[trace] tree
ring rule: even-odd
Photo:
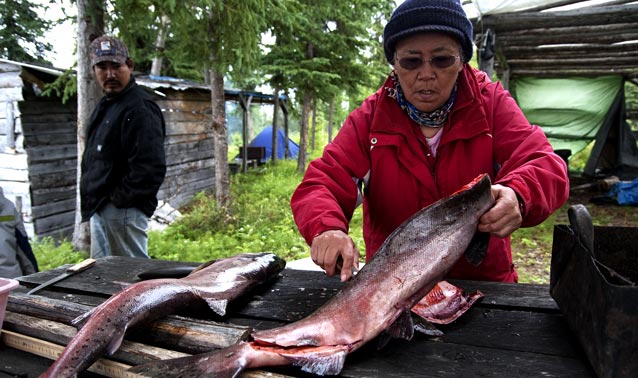
[[[296,99],[301,102],[300,149],[297,167],[299,172],[305,171],[308,133],[308,125],[311,103],[315,99],[329,103],[334,102],[334,97],[346,91],[351,97],[359,97],[360,86],[377,88],[386,72],[381,74],[381,66],[387,72],[387,65],[379,58],[382,54],[380,20],[387,19],[392,9],[392,3],[375,0],[356,0],[345,2],[330,1],[318,2],[311,0],[290,1],[294,6],[294,16],[285,18],[275,13],[271,14],[280,17],[271,19],[272,33],[277,40],[264,59],[264,72],[271,76],[270,85],[276,88],[295,88]]]
[[[45,56],[46,51],[51,51],[52,48],[50,44],[42,41],[44,34],[51,26],[51,22],[42,19],[38,15],[44,13],[46,7],[27,0],[15,1],[17,0],[0,0],[0,57],[11,60],[23,62],[30,62],[47,63]]]
[[[77,0],[78,14],[78,33],[77,37],[78,45],[77,73],[78,99],[77,130],[77,147],[78,153],[77,166],[76,205],[75,224],[73,238],[73,245],[76,250],[87,250],[90,244],[90,236],[88,222],[81,223],[80,183],[81,179],[81,163],[86,143],[86,133],[91,113],[96,106],[101,96],[101,91],[93,76],[89,53],[89,46],[91,41],[104,33],[104,2],[93,0]]]
[[[171,47],[165,53],[173,65],[195,67],[209,74],[210,80],[212,113],[210,126],[214,136],[215,182],[215,194],[218,205],[230,213],[230,179],[228,163],[228,148],[226,123],[224,87],[225,76],[238,77],[249,75],[257,64],[261,51],[259,47],[261,35],[266,29],[266,13],[276,2],[280,8],[284,6],[283,2],[278,0],[185,0],[167,14],[171,20],[170,29],[171,38],[167,43]]]

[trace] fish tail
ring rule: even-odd
[[[129,369],[130,372],[146,377],[157,377],[161,376],[180,377],[202,377],[233,378],[238,376],[246,367],[248,361],[246,357],[250,348],[249,344],[241,342],[230,347],[203,354],[164,360],[138,365]]]
[[[302,371],[323,376],[326,375],[338,375],[343,368],[348,351],[348,347],[341,345],[334,346],[312,347],[307,350],[300,352],[292,351],[288,353],[284,352],[278,354],[290,361],[292,365],[300,367]]]
[[[129,371],[138,375],[148,377],[168,376],[173,377],[199,377],[236,378],[244,369],[271,366],[281,366],[290,365],[299,366],[304,371],[320,375],[336,375],[340,373],[343,367],[349,348],[344,345],[311,347],[307,346],[285,348],[276,346],[260,345],[254,342],[240,342],[235,345],[208,353],[153,362],[140,365],[130,368]]]

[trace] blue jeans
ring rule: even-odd
[[[117,208],[111,203],[107,202],[90,218],[91,246],[91,258],[99,258],[109,256],[122,256],[142,258],[149,258],[147,251],[148,239],[147,232],[149,219],[143,212],[136,208],[125,208],[121,209]]]

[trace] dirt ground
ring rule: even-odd
[[[582,192],[571,194],[567,204],[576,204],[580,203],[585,205],[588,209],[595,225],[608,226],[617,226],[638,227],[638,206],[622,206],[612,203],[608,204],[592,203],[591,199],[605,194],[597,192]]]

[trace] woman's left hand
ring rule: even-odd
[[[522,222],[522,217],[517,196],[514,190],[508,187],[497,184],[491,187],[492,193],[495,199],[495,204],[479,220],[478,230],[482,232],[486,232],[494,235],[498,237],[505,237],[510,235],[520,227]]]

